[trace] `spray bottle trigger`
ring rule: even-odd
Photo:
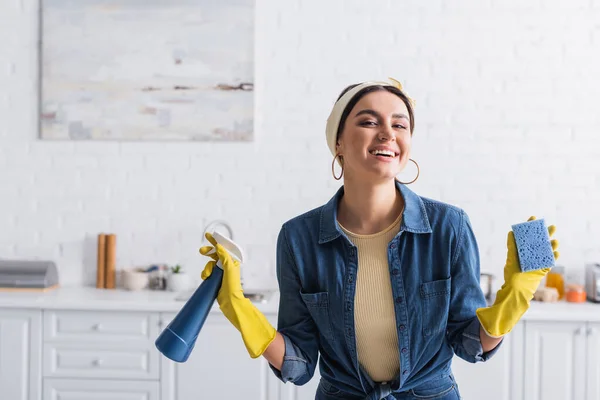
[[[240,246],[234,242],[230,239],[216,231],[212,233],[214,239],[227,250],[233,259],[237,261],[241,264],[244,262],[244,254]],[[222,269],[223,268],[221,260],[217,260],[217,266]]]

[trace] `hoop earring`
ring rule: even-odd
[[[415,160],[411,159],[408,160],[411,161],[416,165],[417,169],[417,174],[415,178],[412,181],[408,182],[403,182],[399,180],[396,177],[396,179],[399,183],[407,185],[415,182],[418,178],[420,174],[420,170],[419,166]]]
[[[342,177],[344,172],[343,159],[341,155],[340,154],[336,154],[332,162],[332,174],[335,180],[340,180]],[[341,168],[341,172],[339,176],[336,176],[334,169],[334,167],[335,163],[339,156]]]

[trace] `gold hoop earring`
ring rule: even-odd
[[[417,169],[417,174],[415,178],[412,181],[408,182],[403,182],[397,179],[396,179],[399,183],[407,185],[415,182],[418,178],[420,174],[420,170],[419,166],[415,160],[411,159],[408,160],[411,161],[416,165]]]
[[[332,174],[335,180],[340,180],[342,177],[344,172],[343,159],[341,155],[340,154],[336,154],[332,162]],[[336,176],[334,169],[334,167],[335,163],[339,156],[341,168],[341,172],[339,176]]]

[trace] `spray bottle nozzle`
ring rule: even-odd
[[[234,242],[232,240],[216,231],[212,233],[214,239],[228,251],[233,259],[237,261],[241,264],[244,262],[244,255],[241,247]]]

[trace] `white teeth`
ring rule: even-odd
[[[395,157],[395,153],[393,151],[385,150],[375,150],[371,151],[371,154],[376,155],[383,155],[393,157]]]

